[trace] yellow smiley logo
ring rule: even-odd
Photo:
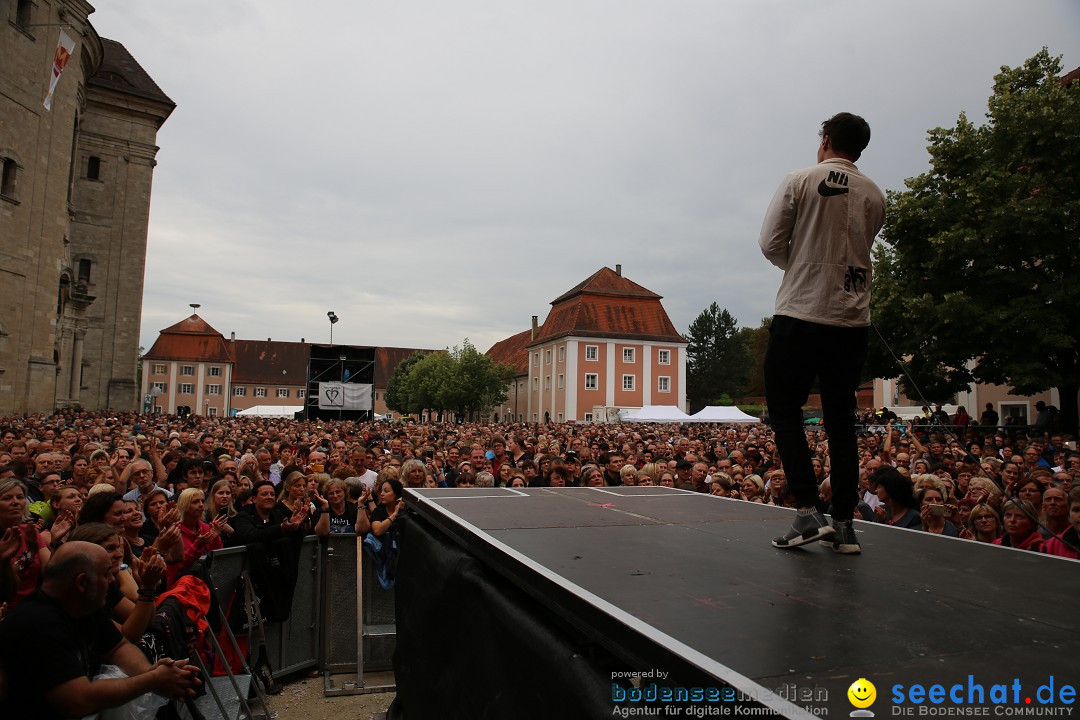
[[[863,709],[867,708],[873,704],[876,698],[876,688],[871,682],[864,678],[860,678],[849,687],[847,692],[848,698],[852,705],[857,708]]]

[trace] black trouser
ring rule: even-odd
[[[806,402],[815,379],[819,381],[825,431],[828,435],[831,462],[832,514],[835,520],[851,520],[858,500],[858,456],[855,429],[856,393],[867,351],[869,328],[829,327],[777,314],[772,321],[764,368],[768,411],[788,485],[799,507],[815,506],[818,492],[803,421],[802,407]]]

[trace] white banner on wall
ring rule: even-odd
[[[318,406],[319,410],[373,410],[373,386],[369,384],[346,383],[340,382],[319,382]]]

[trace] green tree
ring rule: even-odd
[[[402,414],[408,414],[422,410],[411,410],[410,385],[407,378],[411,370],[427,353],[421,352],[416,352],[404,359],[396,366],[387,386],[385,397],[386,406],[390,409]]]
[[[760,397],[764,397],[766,393],[764,374],[764,362],[769,340],[769,328],[771,324],[771,316],[762,319],[758,328],[742,327],[739,332],[744,336],[751,358],[750,370],[744,394]]]
[[[387,387],[387,406],[404,414],[416,414],[425,410],[446,411],[467,415],[486,410],[505,401],[507,390],[514,373],[512,366],[495,363],[491,357],[478,352],[466,337],[462,345],[445,351],[411,355],[397,367]]]
[[[449,353],[454,362],[454,371],[447,395],[444,399],[445,409],[452,409],[464,415],[485,411],[503,403],[506,399],[509,386],[514,376],[513,366],[497,363],[489,356],[478,351],[466,337],[462,346],[451,349]]]
[[[740,333],[736,320],[726,309],[722,309],[714,302],[691,323],[688,330],[687,367],[687,393],[690,399],[691,409],[697,409],[718,402],[721,396],[742,397],[753,365],[747,335]]]
[[[985,123],[977,126],[961,114],[955,127],[930,130],[930,171],[906,181],[907,191],[891,192],[882,245],[875,252],[875,281],[871,305],[875,324],[892,350],[906,360],[911,377],[932,402],[966,388],[973,382],[1008,384],[1021,396],[1058,387],[1064,427],[1077,429],[1077,396],[1080,379],[1080,185],[1080,83],[1062,85],[1060,59],[1051,57],[1045,48],[1018,68],[1003,67],[995,79]],[[898,376],[896,363],[879,343],[869,366],[876,376]]]

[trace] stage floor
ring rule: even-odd
[[[877,687],[876,716],[919,714],[917,685],[964,686],[964,700],[978,700],[977,685],[984,687],[989,714],[1002,714],[991,698],[994,684],[1008,685],[1008,706],[1023,711],[1043,709],[1034,694],[1053,677],[1056,705],[1061,705],[1060,686],[1080,684],[1080,562],[858,522],[863,555],[845,557],[815,543],[793,551],[773,549],[769,541],[789,526],[793,511],[660,487],[621,488],[431,489],[407,491],[407,505],[502,575],[548,605],[642,673],[665,673],[667,685],[731,687],[790,717],[852,712],[847,690],[854,681],[865,677]],[[1013,704],[1013,683],[1021,689]],[[947,700],[937,708],[958,707]]]

